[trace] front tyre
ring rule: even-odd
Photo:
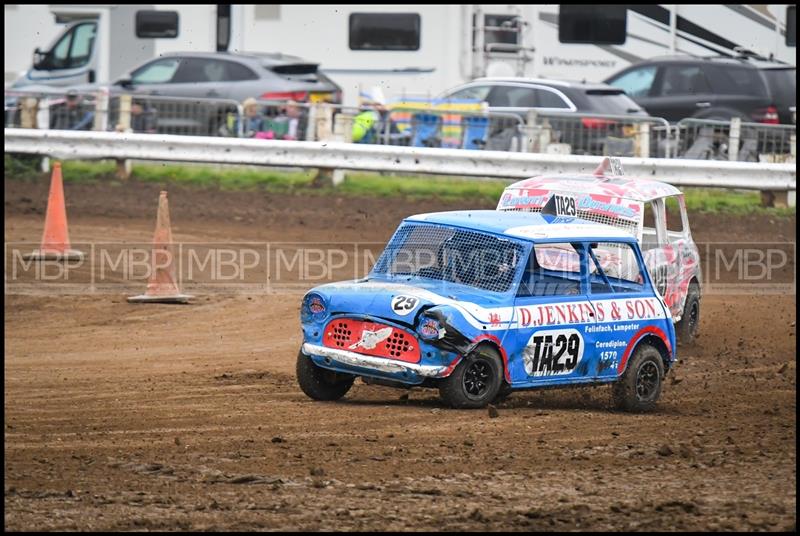
[[[653,410],[660,396],[664,374],[664,367],[661,354],[656,348],[646,343],[642,343],[636,349],[625,371],[620,379],[612,385],[613,400],[616,408],[626,411],[635,412],[644,412]]]
[[[676,333],[679,341],[685,344],[690,344],[694,342],[697,335],[700,318],[700,289],[698,284],[693,281],[689,286],[681,319],[676,325]]]
[[[497,352],[493,348],[484,347],[476,350],[461,361],[452,373],[440,383],[439,388],[440,397],[447,404],[453,408],[460,409],[470,408],[468,409],[483,408],[495,399],[499,392],[503,381],[503,368],[501,360]]]
[[[333,401],[342,398],[352,387],[355,378],[350,375],[339,373],[319,367],[313,363],[312,359],[301,352],[298,353],[296,368],[296,372],[298,383],[302,391],[310,398],[321,401]]]

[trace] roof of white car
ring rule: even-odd
[[[622,229],[613,226],[591,222],[579,218],[527,212],[506,212],[487,210],[470,210],[466,211],[440,212],[416,215],[406,218],[406,221],[456,226],[479,231],[483,231],[531,240],[572,239],[619,239],[630,240],[634,239],[632,234]]]
[[[585,175],[565,175],[557,175],[537,176],[514,183],[506,188],[504,192],[539,190],[547,191],[570,192],[577,194],[599,195],[642,202],[647,202],[652,200],[681,194],[680,190],[670,184],[649,179],[635,178],[623,176]]]

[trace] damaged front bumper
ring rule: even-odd
[[[377,373],[381,376],[390,375],[398,379],[402,378],[410,382],[416,382],[426,378],[440,378],[445,376],[451,367],[436,365],[421,365],[377,357],[368,356],[345,350],[332,348],[308,343],[303,343],[302,352],[308,356],[321,358],[322,362],[319,365],[342,370],[353,373],[352,366]]]

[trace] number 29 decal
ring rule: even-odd
[[[538,377],[564,375],[572,373],[577,367],[582,357],[584,349],[584,342],[580,333],[574,329],[565,329],[561,330],[541,330],[534,333],[523,351],[523,357],[526,373],[530,376]]]
[[[399,295],[393,298],[391,302],[391,308],[397,315],[404,316],[408,314],[415,309],[419,302],[418,298],[409,296]]]

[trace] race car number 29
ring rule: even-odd
[[[581,360],[584,348],[584,342],[579,332],[574,329],[566,329],[562,330],[543,330],[535,332],[530,339],[524,350],[523,357],[526,372],[530,376],[538,377],[570,374],[575,370]]]
[[[410,313],[418,305],[418,299],[414,297],[399,295],[393,298],[391,302],[391,308],[397,315],[404,316]]]

